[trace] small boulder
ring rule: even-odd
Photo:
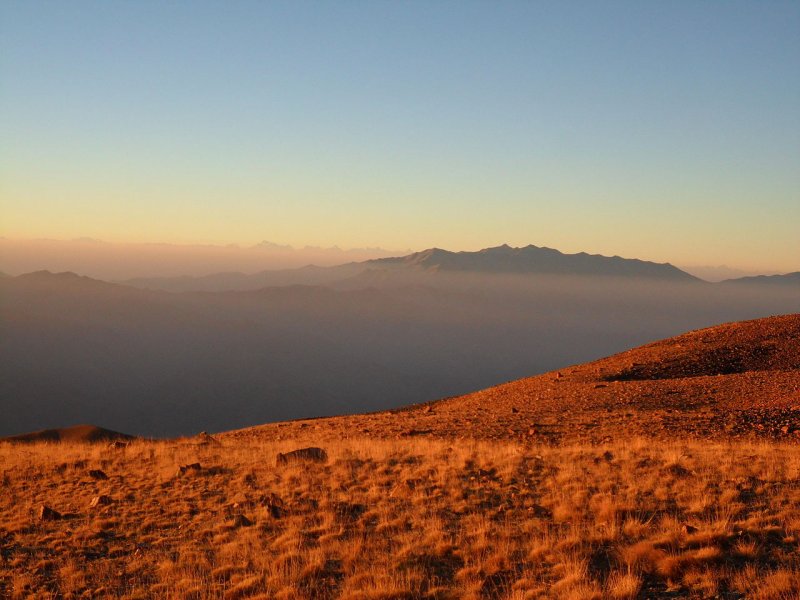
[[[253,525],[252,521],[242,514],[237,514],[234,518],[233,523],[234,528],[244,527],[248,527]]]
[[[327,452],[324,449],[316,447],[310,447],[295,450],[287,453],[278,453],[276,460],[276,465],[285,465],[294,462],[313,462],[322,463],[327,462],[328,458]]]
[[[44,521],[53,521],[61,519],[62,517],[61,513],[43,504],[38,511],[38,516],[39,520]]]
[[[198,471],[198,472],[202,470],[200,463],[196,463],[186,464],[188,465],[179,466],[177,473],[176,471],[176,476],[178,477],[183,475],[190,471]]]
[[[283,517],[286,513],[284,502],[280,497],[273,493],[262,495],[259,501],[266,509],[272,518],[279,519]]]
[[[109,496],[105,495],[100,495],[93,498],[90,503],[90,508],[97,508],[103,506],[107,506],[113,503],[113,499]]]
[[[222,445],[219,441],[211,435],[204,431],[202,431],[197,435],[198,445]]]
[[[93,469],[88,472],[89,476],[93,478],[93,479],[102,480],[107,480],[108,476],[101,470],[97,469]]]
[[[690,470],[678,463],[674,463],[667,466],[664,470],[671,475],[678,477],[686,477],[692,474]]]

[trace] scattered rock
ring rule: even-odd
[[[400,433],[400,437],[411,437],[430,434],[433,431],[430,429],[410,429]]]
[[[414,494],[415,485],[412,481],[408,480],[403,482],[398,483],[391,491],[388,497],[395,498],[407,498]]]
[[[198,445],[221,445],[221,442],[215,438],[211,435],[204,431],[202,431],[197,435]]]
[[[262,496],[259,500],[261,504],[265,506],[271,517],[275,519],[279,519],[283,517],[286,512],[283,500],[274,493],[270,493],[270,494]]]
[[[97,508],[103,506],[107,506],[113,503],[113,499],[109,496],[105,495],[100,495],[93,498],[90,503],[90,508]]]
[[[233,520],[233,525],[235,528],[244,527],[248,527],[253,525],[253,522],[245,516],[241,514],[237,514]]]
[[[38,511],[38,516],[39,520],[44,521],[53,521],[58,520],[62,518],[62,514],[55,510],[43,504]]]
[[[190,471],[201,471],[202,469],[200,463],[191,463],[183,466],[179,466],[176,476],[180,476],[185,474]]]
[[[348,523],[352,523],[361,517],[367,510],[367,506],[363,504],[359,504],[346,502],[335,502],[332,506],[333,511],[338,521]]]
[[[287,453],[278,453],[276,460],[276,465],[284,465],[293,462],[317,462],[322,463],[327,461],[328,457],[327,453],[324,449],[316,447],[310,447],[295,450]]]
[[[107,480],[108,478],[104,471],[97,469],[93,469],[88,472],[89,476],[95,479],[100,480]]]
[[[666,467],[665,470],[670,474],[677,477],[685,477],[691,475],[691,471],[690,471],[685,467],[677,463],[675,463]]]

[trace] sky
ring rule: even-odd
[[[202,2],[51,2],[6,0],[0,4],[0,235],[10,238],[93,238],[123,242],[252,244],[264,240],[295,245],[470,250],[502,244],[550,246],[566,252],[585,251],[687,265],[727,265],[745,270],[800,271],[800,2],[385,2]]]

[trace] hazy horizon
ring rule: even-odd
[[[332,266],[345,263],[406,254],[408,250],[388,250],[380,248],[324,248],[312,246],[294,247],[263,241],[257,244],[245,246],[236,245],[148,243],[120,243],[89,239],[58,240],[50,239],[37,239],[25,240],[0,238],[0,272],[15,275],[41,270],[58,272],[69,271],[97,278],[116,281],[140,277],[161,277],[199,276],[228,271],[254,272],[303,267],[311,264],[319,266]]]
[[[16,275],[42,270],[57,272],[70,271],[82,275],[113,281],[119,281],[143,277],[196,277],[228,272],[254,274],[262,271],[297,268],[311,265],[325,267],[380,258],[405,256],[428,248],[393,250],[382,248],[344,248],[336,246],[328,248],[309,245],[297,247],[265,241],[250,245],[230,244],[179,244],[162,242],[138,243],[112,242],[88,238],[68,239],[12,239],[0,236],[0,272]],[[800,271],[800,265],[783,272],[773,268],[755,269],[740,269],[726,265],[683,265],[667,260],[654,262],[671,264],[695,276],[710,282],[756,275],[770,275]],[[474,250],[461,248],[444,248],[456,252]],[[637,256],[623,256],[623,258],[647,260]],[[600,256],[612,256],[599,251]]]

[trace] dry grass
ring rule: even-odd
[[[800,455],[796,445],[686,442],[668,445],[636,440],[607,446],[536,447],[416,438],[400,441],[350,440],[324,445],[331,458],[324,464],[274,466],[277,453],[313,443],[313,439],[270,441],[256,438],[201,445],[197,441],[137,442],[122,450],[79,444],[0,445],[0,598],[346,598],[350,599],[429,598],[615,598],[704,597],[780,599],[800,598]],[[63,514],[61,520],[40,521],[35,512],[44,503]],[[93,497],[108,495],[112,503],[89,508]],[[88,476],[89,469],[101,469],[110,477],[103,481]],[[197,462],[203,467],[176,475],[179,466]]]

